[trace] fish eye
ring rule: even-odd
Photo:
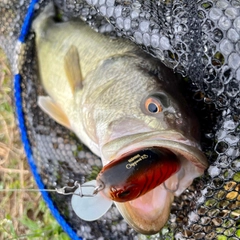
[[[163,109],[161,104],[160,100],[154,97],[148,97],[145,102],[145,106],[146,110],[150,113],[156,114],[157,113],[162,112]]]

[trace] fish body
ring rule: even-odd
[[[174,196],[178,196],[191,184],[193,179],[203,174],[207,166],[207,161],[199,146],[199,128],[196,120],[182,97],[174,86],[176,82],[174,74],[157,60],[146,54],[135,45],[126,39],[112,39],[95,32],[81,21],[53,22],[54,12],[52,7],[48,7],[33,22],[40,75],[41,81],[48,95],[39,97],[38,104],[43,110],[59,123],[73,131],[90,150],[100,157],[104,166],[108,166],[115,173],[121,175],[113,163],[139,151],[143,151],[152,147],[166,150],[175,156],[180,164],[179,170],[171,174],[166,180],[144,194],[125,202],[116,202],[117,207],[127,222],[137,231],[146,234],[152,234],[158,232],[164,225],[168,219]],[[111,177],[105,184],[110,185]],[[133,179],[138,175],[133,171]],[[159,166],[151,169],[157,171]]]

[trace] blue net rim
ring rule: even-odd
[[[22,91],[21,86],[22,76],[18,73],[14,75],[13,83],[14,93],[14,100],[16,115],[17,120],[20,133],[21,140],[25,151],[28,163],[33,176],[39,189],[44,189],[45,187],[40,175],[39,175],[37,167],[34,160],[32,152],[30,143],[28,138],[26,125],[25,125],[22,101]],[[61,215],[47,192],[41,192],[43,198],[55,219],[56,219],[64,231],[68,234],[71,239],[76,240],[83,239],[76,234],[76,233]],[[29,5],[21,30],[18,40],[20,44],[24,44],[26,40],[27,35],[30,29],[36,5],[40,0],[32,0]]]

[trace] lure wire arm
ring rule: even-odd
[[[69,189],[70,190],[75,188],[75,186],[69,187],[71,186],[65,186],[61,188],[55,188],[55,191],[60,194],[63,195],[72,195],[75,193],[73,192],[66,192],[66,189]]]
[[[100,179],[101,183],[100,185],[95,187],[93,194],[95,195],[99,192],[103,190],[105,187],[104,183],[103,183]]]
[[[81,185],[79,182],[75,181],[73,186],[65,186],[61,188],[49,189],[0,189],[0,192],[21,192],[25,191],[32,192],[56,192],[59,194],[67,196],[68,195],[76,195],[80,197],[93,197],[97,195],[98,193],[99,192],[104,189],[104,185],[102,184],[98,185],[100,186],[90,185],[92,184]],[[83,194],[82,188],[87,188],[85,187],[92,188],[93,188],[93,190],[91,194]],[[79,193],[76,193],[76,189],[79,189]]]
[[[97,193],[103,189],[103,185],[96,186],[94,185],[81,185],[79,182],[75,181],[73,186],[65,186],[61,188],[55,188],[55,191],[58,193],[62,195],[76,195],[82,197],[94,197]],[[84,187],[89,187],[93,188],[93,193],[91,194],[83,194],[82,189]],[[80,192],[79,193],[75,193],[77,187],[78,190],[79,189]],[[66,192],[66,190],[70,190],[70,192]],[[74,188],[74,192],[73,190]]]

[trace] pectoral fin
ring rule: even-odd
[[[78,90],[82,89],[82,75],[81,71],[79,54],[77,49],[76,46],[72,45],[69,49],[67,53],[64,58],[64,67],[67,77],[71,90],[73,94]]]
[[[38,98],[38,104],[43,111],[45,112],[52,118],[57,122],[62,125],[70,129],[70,123],[67,116],[66,115],[62,110],[50,97],[46,96],[41,96],[39,97]]]

